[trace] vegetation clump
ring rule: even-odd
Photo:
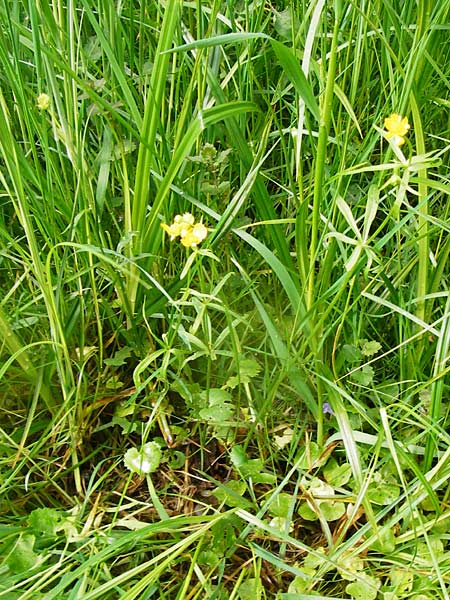
[[[0,600],[61,599],[273,600],[318,599],[388,600],[449,598],[449,415],[447,405],[450,337],[449,254],[449,2],[358,3],[245,1],[77,3],[46,1],[0,3],[1,88],[0,93],[0,379]]]

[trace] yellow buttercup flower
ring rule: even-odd
[[[202,223],[198,223],[193,226],[191,230],[187,231],[185,234],[180,236],[182,244],[186,247],[190,247],[194,248],[206,238],[208,232],[206,227]]]
[[[170,236],[172,242],[176,237],[180,236],[182,237],[188,233],[192,228],[195,222],[195,218],[189,213],[185,213],[182,215],[176,215],[173,222],[170,226],[164,223],[161,224],[161,226]]]
[[[170,236],[170,240],[172,241],[177,237],[180,235],[180,225],[176,223],[170,224],[172,225],[168,225],[165,223],[161,223],[161,226],[166,233]]]
[[[40,110],[46,110],[49,108],[50,104],[50,98],[46,93],[43,93],[39,94],[36,100],[37,106]]]
[[[194,248],[207,237],[208,231],[205,225],[201,222],[195,223],[195,219],[193,215],[189,213],[185,213],[182,215],[176,215],[173,222],[170,226],[162,222],[161,226],[169,235],[172,242],[178,236],[183,246]]]
[[[394,113],[384,120],[384,124],[386,131],[385,137],[390,140],[395,144],[399,146],[405,143],[404,137],[407,133],[410,128],[410,125],[407,117],[403,117],[396,113]]]

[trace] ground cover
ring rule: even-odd
[[[7,2],[0,2],[0,334],[0,599],[293,599],[422,600],[449,597],[449,501],[448,364],[450,337],[449,255],[449,2],[259,2],[210,0],[202,2]]]

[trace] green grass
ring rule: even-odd
[[[5,2],[0,2],[0,337],[0,600],[41,599],[293,600],[297,599],[422,600],[450,597],[448,356],[450,347],[449,252],[450,46],[448,41],[450,2],[290,2],[122,2]],[[208,237],[193,250],[170,238],[160,225],[186,213],[208,227]],[[384,119],[394,113],[408,117],[411,128],[400,147],[386,138]],[[38,95],[48,94],[49,106],[38,107]]]

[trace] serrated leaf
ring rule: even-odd
[[[60,512],[54,509],[48,508],[34,509],[30,514],[28,521],[33,533],[36,537],[56,537],[59,526],[63,518]]]
[[[344,344],[341,351],[344,360],[350,363],[354,363],[359,362],[362,358],[362,353],[360,349],[353,345],[348,344]]]
[[[120,379],[119,375],[114,375],[107,380],[105,385],[107,389],[113,390],[117,390],[122,388],[124,384]]]
[[[258,580],[254,579],[255,578],[250,578],[240,584],[238,591],[240,600],[254,600],[257,595],[258,589],[261,585]]]
[[[113,366],[116,367],[124,365],[126,363],[126,359],[130,357],[132,352],[128,346],[124,347],[116,352],[113,358],[105,358],[104,363],[109,366]]]
[[[157,470],[161,462],[162,456],[161,446],[155,442],[148,442],[138,449],[134,447],[128,449],[124,456],[124,464],[130,471],[141,476],[151,473]]]
[[[370,357],[376,354],[380,351],[382,347],[380,343],[376,341],[370,341],[364,340],[362,344],[361,345],[361,351],[364,356]]]
[[[286,427],[288,428],[284,429],[281,435],[274,435],[274,442],[276,446],[280,449],[284,448],[284,447],[292,441],[294,432],[292,428]]]
[[[326,559],[326,552],[325,547],[321,546],[315,549],[315,554],[309,553],[304,560],[304,568],[314,570],[314,571],[324,563]],[[316,554],[324,555],[322,558]]]
[[[395,589],[395,593],[403,595],[404,593],[411,592],[413,586],[414,574],[411,569],[401,568],[393,566],[390,571],[390,576],[391,586]]]
[[[202,391],[200,394],[200,398],[205,401],[208,401],[209,406],[211,406],[223,403],[231,402],[232,398],[230,393],[224,389],[216,388],[211,388],[207,391]]]
[[[239,364],[239,374],[235,376],[230,377],[227,381],[226,386],[232,389],[236,387],[240,384],[245,384],[250,382],[252,378],[256,376],[260,372],[261,368],[257,361],[250,359],[243,359]]]
[[[261,367],[257,361],[253,359],[243,359],[239,364],[239,372],[242,376],[246,376],[250,378],[255,377],[261,371]]]
[[[303,597],[304,593],[307,592],[311,585],[311,580],[305,580],[304,578],[297,576],[290,584],[288,588],[288,594],[283,594],[282,599],[287,597],[292,598]]]
[[[417,555],[425,559],[431,559],[432,555],[437,558],[444,556],[444,547],[443,543],[439,538],[435,536],[429,537],[427,542],[420,542],[417,546]]]
[[[400,489],[398,485],[392,484],[385,481],[378,481],[370,484],[367,492],[367,495],[371,502],[380,505],[388,505],[395,501],[400,494]]]
[[[211,568],[215,568],[220,560],[220,555],[215,552],[211,549],[207,549],[200,552],[197,559],[197,563],[200,565],[205,565]]]
[[[369,365],[365,365],[363,368],[356,371],[351,375],[352,380],[359,384],[363,386],[369,386],[373,382],[374,376],[374,372],[373,368]]]
[[[130,434],[136,432],[138,428],[138,422],[129,422],[126,418],[119,416],[114,416],[108,426],[113,426],[118,425],[122,430],[122,434]]]

